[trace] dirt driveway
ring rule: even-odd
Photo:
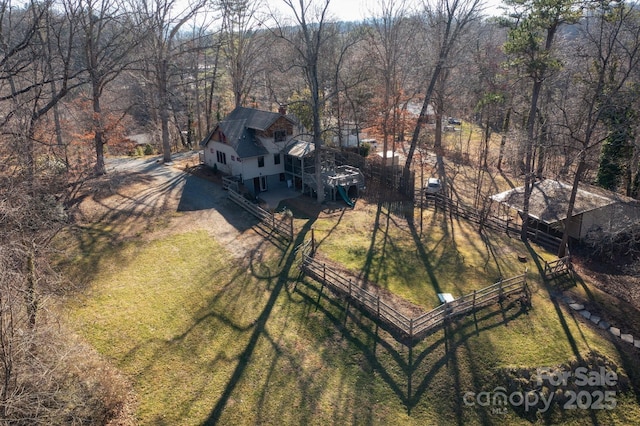
[[[106,162],[108,174],[92,183],[79,208],[80,212],[79,222],[109,224],[115,232],[117,240],[158,237],[196,230],[205,230],[228,249],[235,257],[242,258],[260,246],[262,239],[252,228],[257,222],[255,218],[228,200],[226,192],[219,185],[185,172],[185,168],[198,163],[197,152],[175,154],[173,165],[165,165],[157,158],[108,158]]]

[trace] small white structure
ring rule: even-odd
[[[454,301],[455,299],[452,295],[451,293],[438,293],[437,295],[441,303],[450,303]]]
[[[334,145],[343,148],[349,148],[356,147],[362,143],[361,134],[361,128],[357,124],[353,123],[342,123],[342,129],[339,130],[340,135],[333,136],[333,141]]]
[[[402,157],[400,153],[389,150],[386,153],[386,159],[384,151],[375,154],[382,160],[382,164],[388,167],[398,167],[403,164]]]

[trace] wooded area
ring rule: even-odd
[[[640,95],[640,12],[634,2],[555,0],[506,0],[503,17],[487,17],[481,0],[425,0],[415,5],[403,0],[381,0],[371,18],[361,22],[336,22],[326,13],[330,0],[281,0],[293,18],[273,13],[265,2],[245,0],[177,1],[169,0],[52,0],[17,2],[0,0],[0,378],[0,418],[11,423],[61,423],[60,418],[89,422],[110,415],[103,386],[84,389],[69,368],[74,361],[61,348],[40,305],[51,294],[64,293],[67,284],[52,267],[52,239],[72,221],[81,185],[107,172],[104,159],[107,152],[135,153],[135,144],[128,136],[145,133],[168,164],[176,150],[195,147],[233,107],[241,105],[275,111],[283,105],[304,124],[317,148],[342,138],[344,126],[366,129],[381,142],[383,152],[407,149],[406,174],[414,167],[413,154],[420,149],[433,150],[443,171],[443,118],[458,117],[481,128],[485,143],[493,136],[501,140],[498,164],[486,164],[488,142],[478,164],[478,172],[491,166],[524,179],[526,189],[537,179],[548,176],[574,183],[573,202],[580,180],[636,198],[640,195],[640,144],[637,137]],[[62,380],[78,386],[57,387]],[[525,220],[521,236],[528,238]],[[324,191],[318,191],[318,202],[323,201]],[[71,408],[70,400],[84,400]]]

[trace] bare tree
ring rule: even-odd
[[[322,155],[321,150],[323,143],[323,129],[321,123],[321,114],[326,100],[322,93],[320,71],[320,59],[321,51],[328,42],[327,19],[327,11],[331,0],[322,0],[318,6],[313,0],[299,0],[296,4],[295,0],[282,0],[292,13],[296,28],[284,26],[284,22],[277,22],[273,32],[277,37],[285,41],[295,52],[297,59],[292,66],[302,71],[310,92],[310,104],[312,111],[312,134],[315,151],[315,179],[317,198],[318,203],[323,203],[325,196],[324,185],[322,179]]]
[[[262,56],[266,40],[260,30],[261,20],[256,16],[262,5],[261,1],[237,0],[220,0],[220,6],[222,13],[222,50],[226,59],[234,97],[234,103],[236,107],[244,105],[248,95],[252,91],[257,74],[262,70],[261,63],[264,59]]]
[[[161,128],[161,137],[164,163],[170,163],[172,159],[169,127],[170,111],[170,88],[171,66],[179,50],[175,44],[178,34],[185,25],[195,18],[198,13],[206,4],[206,0],[198,0],[187,5],[184,9],[176,10],[178,4],[176,0],[140,0],[137,9],[140,22],[148,23],[150,35],[146,38],[148,59],[157,98],[158,115]]]
[[[425,96],[413,133],[404,169],[404,177],[409,176],[411,166],[422,128],[426,122],[428,109],[431,103],[436,85],[441,75],[450,65],[450,56],[463,33],[471,22],[479,18],[482,4],[480,0],[438,0],[433,3],[424,3],[424,14],[427,26],[433,33],[432,38],[432,46],[437,56],[431,70],[429,79],[426,83]]]
[[[371,27],[369,44],[372,63],[383,83],[382,98],[380,105],[382,116],[381,126],[383,143],[383,157],[386,158],[390,139],[395,152],[395,142],[399,137],[399,111],[403,102],[408,102],[414,95],[414,90],[408,89],[407,84],[411,81],[410,76],[415,77],[414,73],[420,68],[417,63],[421,52],[416,48],[417,44],[415,41],[419,32],[416,27],[416,21],[410,17],[406,1],[386,0],[380,3],[380,15],[371,19],[367,24]]]
[[[568,52],[577,52],[571,60],[574,66],[570,75],[573,84],[566,86],[571,90],[567,94],[568,103],[561,106],[563,127],[571,140],[577,143],[577,164],[566,214],[566,221],[558,256],[564,258],[569,238],[568,223],[572,217],[579,184],[587,167],[588,152],[599,146],[608,133],[603,127],[603,121],[628,93],[628,83],[633,73],[640,65],[640,22],[634,9],[623,4],[617,5],[603,4],[584,20],[581,30],[581,37]]]
[[[134,63],[135,59],[132,54],[134,50],[145,37],[144,31],[148,28],[144,23],[131,21],[132,16],[126,5],[118,0],[78,0],[78,11],[82,34],[82,45],[90,88],[90,97],[92,102],[93,116],[94,145],[96,154],[96,163],[93,171],[98,175],[105,174],[104,149],[107,139],[101,101],[103,93],[107,85],[116,79],[120,74]]]

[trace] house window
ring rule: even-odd
[[[262,156],[258,157],[258,167],[264,167],[264,158],[265,157]]]
[[[277,130],[275,131],[274,132],[274,138],[275,142],[281,142],[286,141],[286,130]]]
[[[281,162],[281,157],[279,153],[275,154],[274,155],[274,165],[279,165]]]
[[[216,151],[217,158],[217,162],[222,164],[226,164],[226,153],[220,151]]]

